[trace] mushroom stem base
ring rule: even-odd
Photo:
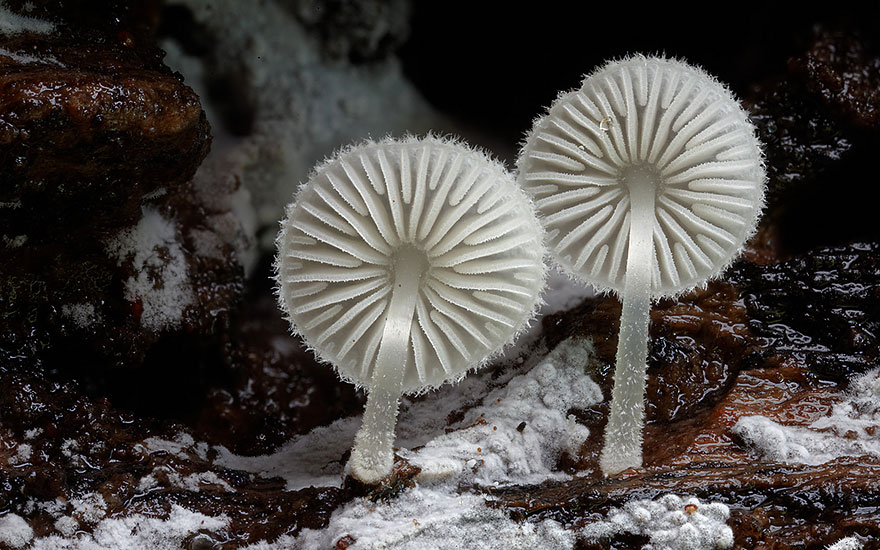
[[[391,473],[394,461],[393,444],[395,436],[394,428],[396,423],[400,393],[400,389],[390,391],[380,387],[371,386],[361,427],[356,435],[351,455],[350,472],[353,477],[366,484],[377,484]]]
[[[401,249],[395,262],[392,296],[385,314],[385,325],[370,384],[368,398],[361,427],[356,435],[350,463],[351,474],[365,484],[376,484],[391,473],[394,460],[393,447],[399,400],[409,352],[412,325],[421,277],[425,270],[424,253],[412,248],[406,247]]]

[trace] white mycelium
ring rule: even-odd
[[[333,364],[343,378],[369,389],[369,399],[350,460],[352,474],[363,482],[376,483],[390,472],[393,462],[394,427],[400,393],[416,393],[462,377],[510,342],[535,311],[544,281],[542,231],[529,201],[505,169],[482,154],[452,142],[431,138],[368,143],[343,151],[319,168],[287,211],[278,240],[277,277],[280,287],[280,302],[294,327],[322,359]]]
[[[518,161],[520,183],[533,197],[548,235],[548,243],[557,262],[574,277],[601,290],[620,293],[623,303],[612,404],[600,465],[606,474],[640,466],[649,314],[652,297],[672,296],[695,288],[721,272],[738,253],[755,228],[762,205],[765,179],[760,145],[745,111],[724,86],[701,70],[675,60],[637,56],[608,64],[586,79],[580,89],[560,96],[544,118],[537,120]]]

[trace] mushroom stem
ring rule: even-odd
[[[394,267],[394,281],[390,303],[386,312],[386,321],[369,388],[369,392],[361,427],[356,435],[350,461],[350,471],[355,478],[365,483],[375,484],[390,474],[394,460],[393,447],[398,408],[409,348],[410,334],[421,277],[423,272],[424,255],[414,249],[406,249],[399,254]]]
[[[634,182],[630,186],[630,233],[614,380],[609,417],[605,432],[605,441],[600,458],[600,467],[605,475],[615,474],[628,468],[642,466],[642,434],[645,408],[644,401],[649,319],[651,304],[651,284],[653,257],[654,206],[656,185],[638,185],[645,182]]]

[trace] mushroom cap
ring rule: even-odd
[[[543,232],[530,201],[504,167],[482,153],[453,141],[430,137],[365,143],[341,151],[317,168],[287,210],[277,242],[276,273],[279,301],[293,327],[321,359],[334,365],[341,377],[360,386],[369,386],[381,340],[397,264],[402,261],[422,271],[415,303],[402,392],[417,393],[464,376],[508,344],[536,312],[545,277]]]
[[[546,230],[551,255],[570,275],[603,291],[622,292],[625,280],[630,224],[629,185],[655,185],[651,290],[652,297],[671,296],[693,289],[720,273],[736,256],[755,229],[763,203],[765,175],[760,145],[748,116],[729,90],[702,70],[676,60],[638,55],[608,64],[583,80],[582,88],[559,96],[546,115],[535,122],[518,159],[519,182],[534,200]]]

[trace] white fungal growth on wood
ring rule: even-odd
[[[829,415],[819,418],[807,426],[787,426],[773,421],[763,416],[744,416],[730,430],[765,460],[790,464],[805,464],[816,465],[825,463],[843,456],[864,456],[880,458],[880,439],[876,435],[880,430],[880,369],[874,369],[850,381],[848,392],[840,394],[841,400],[834,405]]]
[[[832,544],[827,547],[827,550],[862,550],[864,547],[862,542],[855,537],[845,537]]]
[[[135,274],[124,281],[124,298],[131,303],[141,302],[143,309],[140,319],[141,325],[151,330],[159,331],[180,325],[184,312],[195,300],[189,278],[186,257],[173,220],[166,219],[158,210],[150,206],[142,206],[142,217],[136,226],[123,230],[104,244],[109,255],[117,260],[118,265],[122,266],[129,262]]]
[[[575,407],[582,408],[601,403],[602,391],[589,375],[600,366],[591,341],[573,337],[563,341],[537,364],[486,394],[479,405],[469,409],[460,420],[415,450],[406,452],[407,463],[420,467],[419,481],[455,479],[455,484],[465,485],[502,486],[508,484],[538,484],[550,479],[566,479],[567,474],[556,471],[560,456],[565,452],[576,458],[581,446],[589,435],[589,429],[567,412]]]
[[[460,378],[506,346],[534,314],[544,282],[542,232],[531,205],[505,169],[482,154],[453,142],[431,138],[364,144],[341,152],[318,169],[287,211],[278,240],[277,275],[281,305],[295,328],[322,359],[335,365],[341,377],[369,389],[369,399],[352,454],[352,475],[366,482],[375,483],[389,473],[393,462],[394,425],[400,393],[417,393]]]
[[[62,316],[71,321],[76,328],[87,329],[94,327],[101,319],[100,311],[96,311],[94,304],[86,303],[77,303],[75,304],[63,304],[61,307]]]
[[[548,243],[557,262],[574,277],[599,289],[621,294],[623,302],[612,405],[600,464],[606,475],[641,465],[641,438],[650,300],[691,290],[720,273],[736,256],[754,230],[763,204],[764,174],[760,145],[745,111],[725,87],[701,70],[675,60],[636,56],[608,64],[586,79],[580,89],[561,96],[533,128],[519,158],[520,183],[534,199],[548,235]]]
[[[32,17],[22,16],[11,11],[5,6],[5,2],[0,1],[0,36],[11,36],[24,33],[49,34],[55,30],[55,24],[51,22]]]
[[[336,543],[347,538],[355,542],[349,548],[356,549],[410,550],[423,549],[494,550],[531,549],[552,550],[573,550],[575,535],[558,522],[551,519],[540,521],[518,521],[511,519],[505,511],[488,506],[483,496],[467,492],[460,494],[429,485],[406,490],[393,500],[373,502],[365,498],[358,498],[337,509],[329,519],[328,524],[320,530],[303,529],[295,539],[280,539],[272,546],[259,547],[259,550],[274,550],[282,548],[327,549],[341,546]]]
[[[0,517],[0,543],[4,543],[4,545],[14,549],[23,548],[30,543],[34,536],[33,530],[27,522],[19,515],[12,513],[8,513]]]
[[[732,548],[734,541],[732,529],[726,524],[730,514],[729,508],[720,502],[704,503],[695,497],[684,499],[671,493],[654,500],[643,499],[629,501],[620,509],[612,508],[607,519],[588,523],[578,534],[588,540],[596,540],[625,533],[647,536],[651,541],[642,548],[654,550],[696,550],[709,549],[720,550]]]

